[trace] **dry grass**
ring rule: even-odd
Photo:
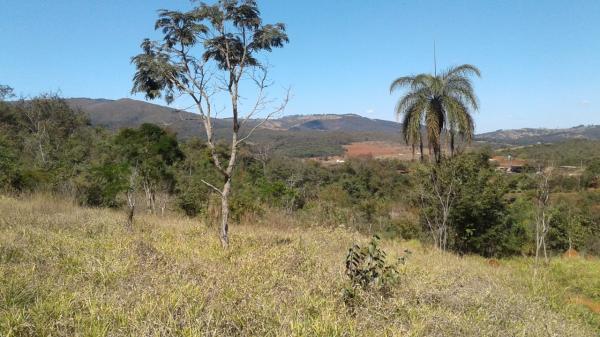
[[[327,229],[313,227],[281,226],[277,223],[233,226],[231,250],[222,251],[215,230],[196,221],[183,218],[138,217],[133,234],[122,229],[124,214],[112,211],[78,208],[69,203],[44,197],[39,197],[24,201],[0,198],[0,336],[11,336],[597,336],[599,331],[592,312],[578,304],[559,305],[567,301],[541,290],[554,284],[549,276],[533,282],[528,275],[529,263],[525,260],[501,261],[499,268],[490,267],[483,258],[461,257],[424,250],[416,243],[384,242],[384,249],[394,256],[409,247],[414,252],[402,270],[400,283],[386,299],[373,294],[362,294],[362,301],[353,313],[342,302],[341,291],[346,282],[343,263],[347,249],[354,241],[365,242],[367,238],[343,228]],[[580,259],[577,263],[588,263],[585,268],[597,268],[599,262]]]

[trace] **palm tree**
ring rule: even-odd
[[[459,137],[465,141],[471,142],[474,131],[474,123],[470,110],[478,111],[478,100],[474,92],[470,78],[471,74],[480,77],[480,69],[468,64],[464,64],[447,70],[438,75],[422,74],[397,78],[390,86],[390,93],[406,86],[409,90],[402,97],[396,106],[396,114],[402,117],[402,130],[406,142],[412,146],[414,156],[414,150],[417,143],[421,146],[421,160],[423,160],[423,149],[422,128],[424,124],[430,153],[432,149],[436,162],[440,163],[442,155],[441,146],[443,133],[446,132],[448,137],[451,156],[455,153],[455,137]]]

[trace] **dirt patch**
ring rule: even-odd
[[[563,255],[563,257],[567,258],[571,258],[578,257],[579,255],[579,254],[575,249],[569,248]]]
[[[500,262],[498,260],[494,259],[489,259],[488,261],[487,259],[487,264],[492,267],[496,268],[500,267]]]
[[[412,147],[396,143],[377,141],[366,141],[364,142],[357,142],[347,145],[343,145],[346,151],[345,156],[350,158],[359,157],[390,158],[393,158],[403,160],[412,160]],[[419,157],[418,149],[414,156]]]
[[[572,303],[585,306],[593,312],[599,314],[600,314],[600,302],[595,301],[591,299],[587,298],[583,296],[574,296],[569,299],[570,304],[571,303]]]

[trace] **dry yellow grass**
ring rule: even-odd
[[[414,252],[402,268],[400,282],[387,299],[375,294],[362,294],[362,300],[355,312],[349,312],[342,301],[341,292],[346,283],[343,261],[348,248],[355,241],[366,242],[368,238],[344,228],[331,229],[280,225],[276,217],[258,224],[237,225],[232,228],[232,247],[227,251],[221,250],[215,229],[186,218],[141,216],[137,218],[134,233],[129,233],[122,228],[124,214],[115,211],[78,208],[70,203],[45,197],[35,197],[25,201],[6,198],[0,199],[0,336],[11,336],[597,336],[600,330],[592,324],[596,321],[575,304],[557,306],[557,299],[542,291],[535,291],[524,271],[524,262],[509,261],[513,266],[490,267],[482,258],[457,256],[425,250],[416,243],[384,242],[383,247],[393,257],[409,247]]]

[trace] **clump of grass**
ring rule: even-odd
[[[232,229],[231,249],[222,250],[214,228],[209,228],[198,220],[176,217],[138,216],[131,234],[123,228],[124,213],[107,210],[79,208],[68,202],[36,196],[30,200],[0,199],[0,336],[383,336],[595,336],[600,331],[577,304],[559,305],[560,289],[536,290],[528,285],[532,277],[524,271],[527,260],[515,259],[493,269],[477,257],[460,257],[424,249],[416,242],[381,241],[381,246],[392,260],[400,257],[408,247],[413,252],[408,263],[402,267],[402,283],[391,287],[385,297],[367,296],[352,313],[347,310],[340,295],[347,283],[344,261],[347,250],[355,241],[364,246],[368,238],[344,228],[328,229],[311,226],[284,226],[283,219],[276,216],[262,224],[239,224]],[[595,285],[578,285],[580,292],[592,296]],[[553,274],[570,273],[568,269],[553,270],[552,264],[547,270],[549,281]],[[595,267],[597,262],[581,260],[581,269]],[[562,284],[560,276],[555,282]]]

